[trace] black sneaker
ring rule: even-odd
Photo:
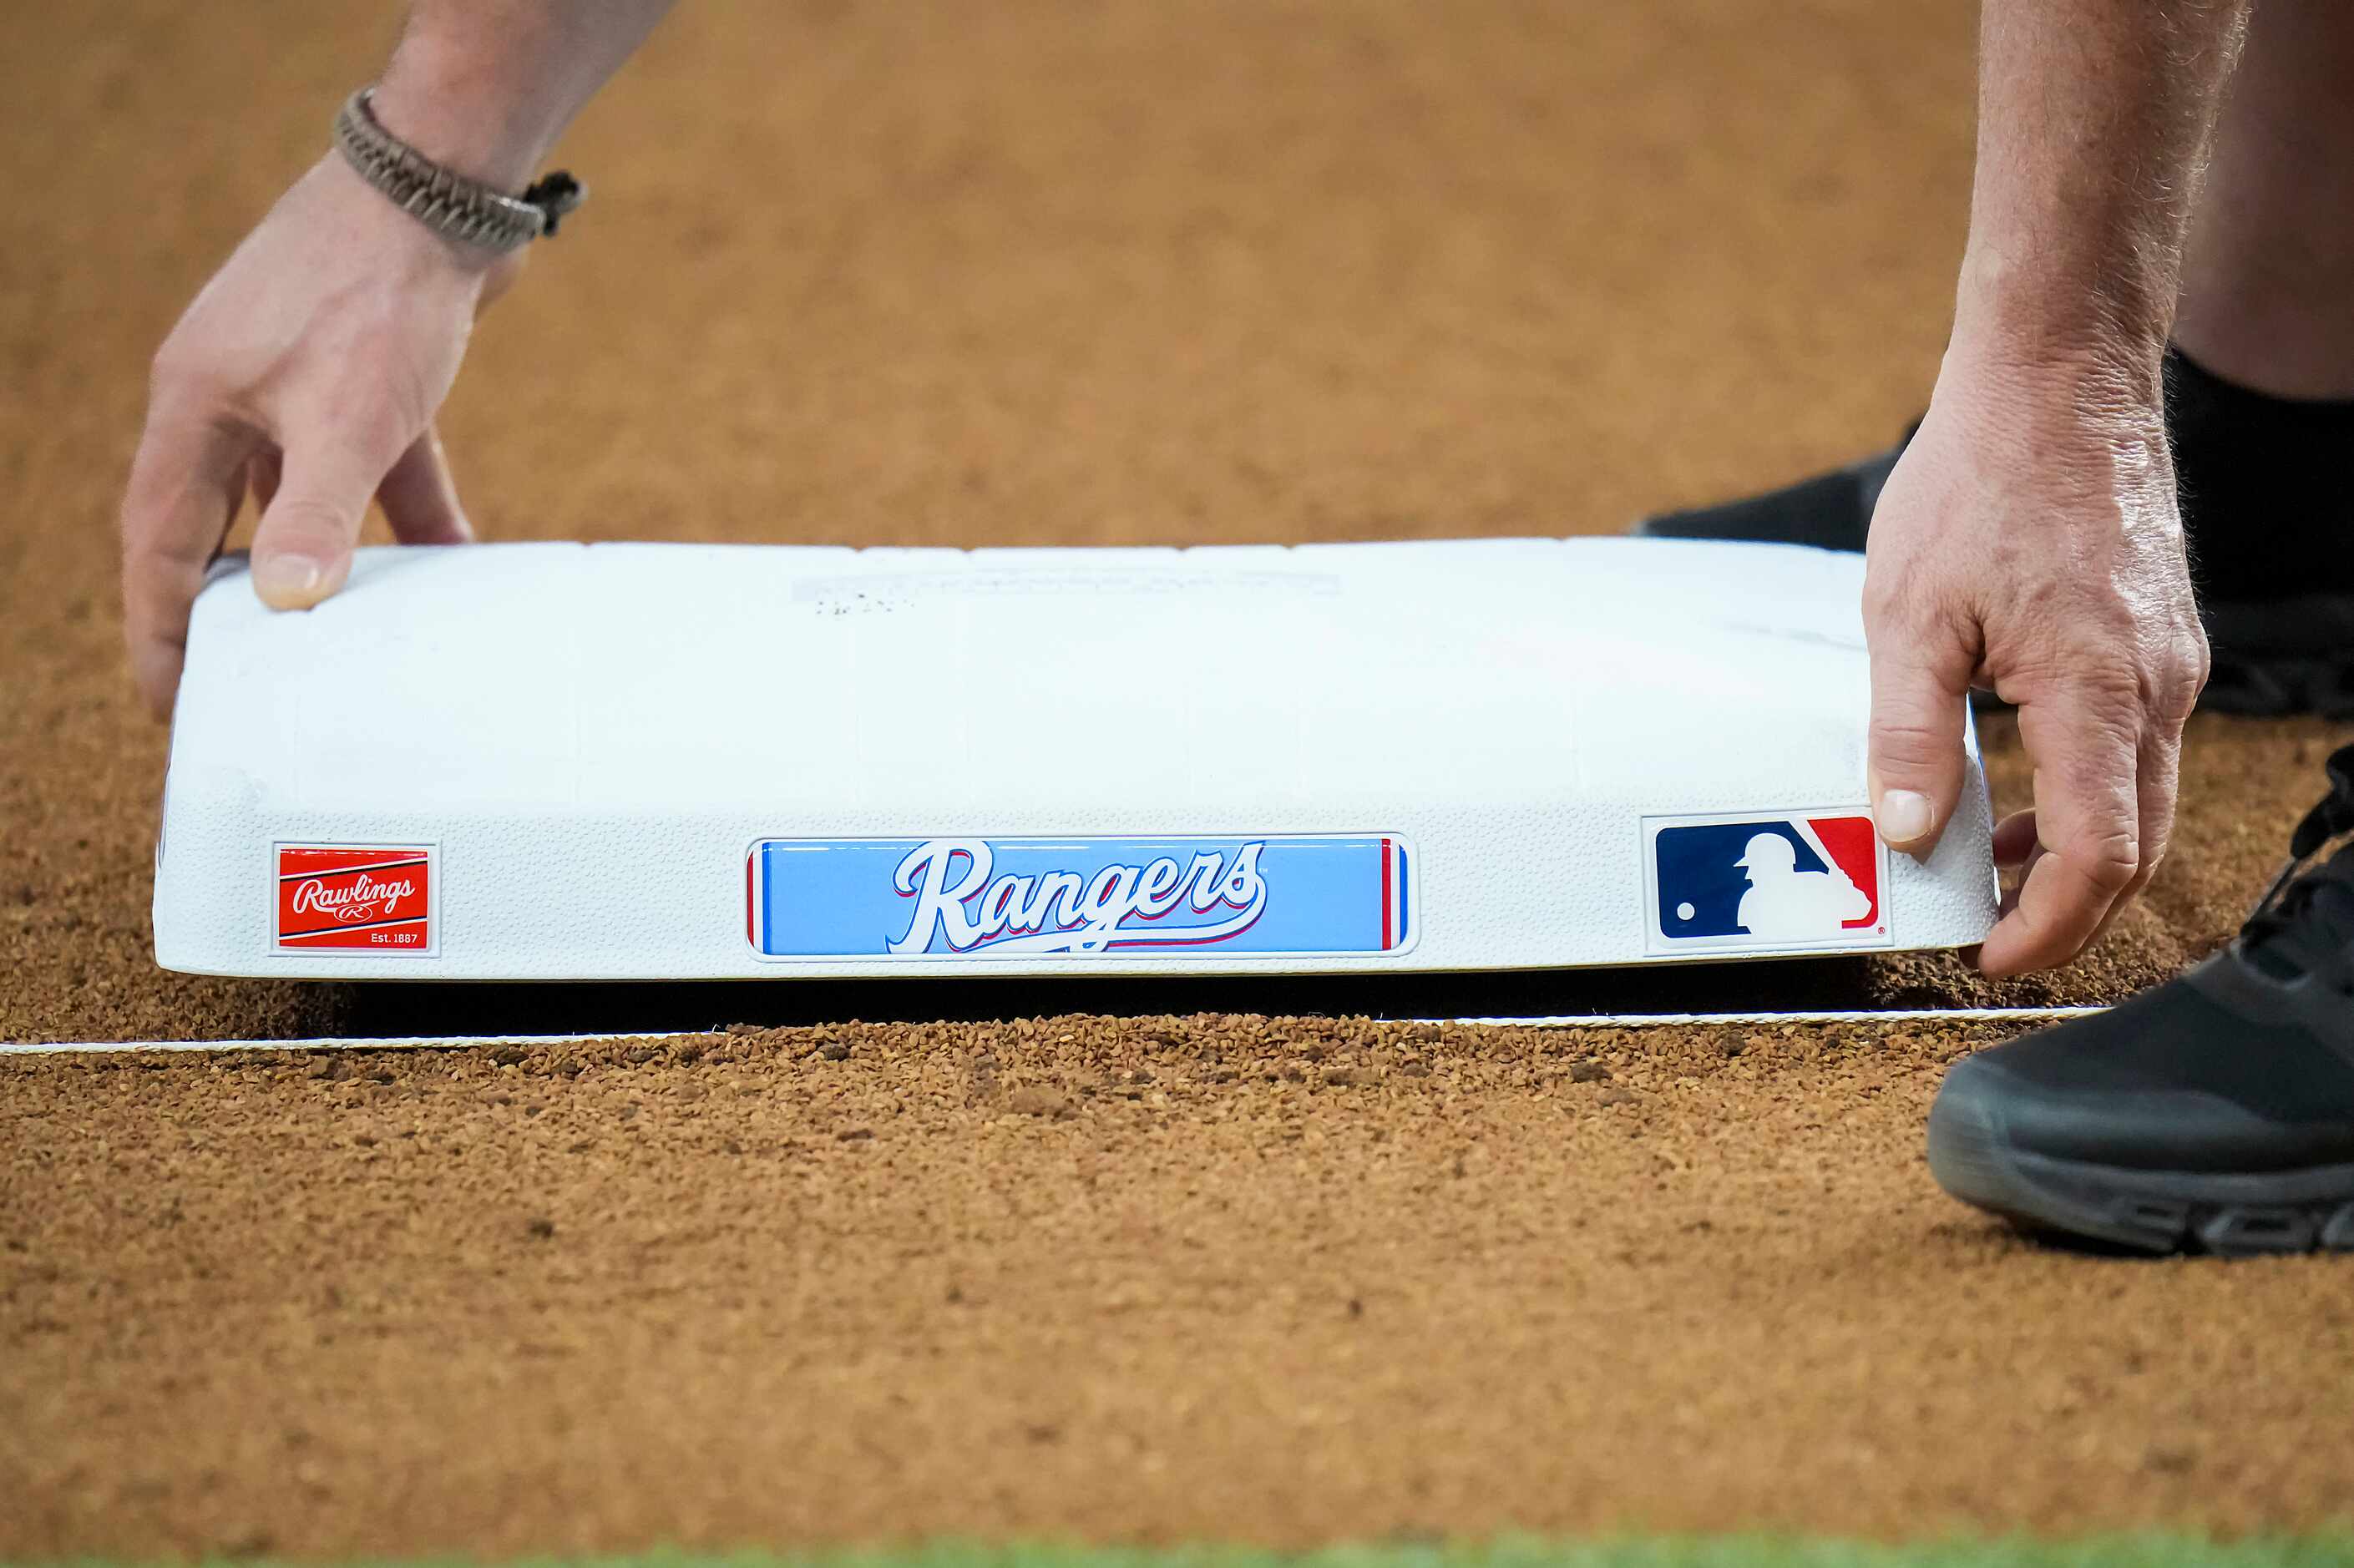
[[[2354,830],[2354,745],[2329,758],[2332,792],[2296,828],[2290,862],[2230,948],[2104,1013],[2063,1022],[1960,1061],[1950,1069],[1928,1118],[1928,1164],[1947,1192],[2025,1226],[2150,1252],[2204,1251],[2228,1255],[2354,1249],[2354,843],[2300,876],[2298,867],[2330,840]]]
[[[1890,450],[1770,492],[1713,505],[1660,514],[1637,523],[1631,531],[1640,536],[1794,544],[1856,553],[1864,551],[1870,520],[1887,480],[1918,425],[1917,421]]]

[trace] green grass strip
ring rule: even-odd
[[[904,1551],[871,1551],[801,1557],[659,1558],[601,1568],[2354,1568],[2354,1535],[2218,1542],[2180,1535],[2155,1533],[2056,1542],[2019,1540],[1891,1545],[1773,1537],[1633,1538],[1583,1543],[1514,1539],[1482,1544],[1356,1544],[1293,1554],[1230,1547],[1110,1549],[1045,1545],[1003,1547],[941,1544]]]
[[[2057,1542],[2018,1539],[1893,1545],[1769,1536],[1624,1538],[1581,1543],[1516,1538],[1484,1543],[1363,1543],[1292,1553],[1234,1546],[1137,1548],[1047,1544],[991,1545],[944,1542],[905,1548],[854,1549],[799,1553],[658,1553],[631,1557],[520,1560],[504,1568],[2354,1568],[2354,1533],[2215,1542],[2197,1537],[2157,1532]],[[353,1561],[341,1568],[474,1568],[463,1560]],[[86,1559],[72,1568],[132,1568],[124,1564]]]

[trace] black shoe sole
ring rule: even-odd
[[[2016,1149],[2002,1135],[1999,1115],[1980,1096],[1941,1094],[1928,1119],[1928,1160],[1932,1173],[1949,1194],[2031,1232],[2052,1233],[2150,1254],[2201,1252],[2227,1257],[2320,1251],[2354,1251],[2354,1165],[2275,1172],[2220,1174],[2131,1170],[2056,1159]]]

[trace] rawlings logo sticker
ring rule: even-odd
[[[750,849],[745,867],[748,941],[763,958],[915,958],[981,959],[1105,954],[1324,956],[1398,952],[1413,942],[1412,859],[1397,837],[1301,836],[1042,839],[762,840]]]
[[[433,950],[433,850],[429,846],[280,845],[276,846],[276,909],[274,947],[278,951],[361,950],[415,956],[429,956]]]

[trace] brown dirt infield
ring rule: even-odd
[[[1490,1529],[2296,1527],[2354,1514],[2354,1326],[2342,1262],[2136,1264],[2038,1249],[1941,1199],[1920,1162],[1919,1123],[1944,1065],[1992,1033],[1893,1026],[1579,1034],[1235,1013],[1722,1004],[1741,995],[1845,1004],[2108,999],[2224,938],[2341,736],[2321,724],[2196,726],[2175,859],[2095,956],[2064,976],[1988,988],[1943,959],[1681,978],[1467,982],[1439,993],[1299,991],[1071,992],[379,993],[167,977],[147,960],[144,899],[163,738],[133,708],[118,661],[111,512],[139,418],[144,359],[189,293],[317,145],[327,110],[378,60],[391,20],[290,2],[198,8],[141,3],[28,13],[0,61],[0,176],[20,220],[1,257],[0,1038],[292,1036],[350,1027],[504,1028],[879,1016],[652,1047],[0,1062],[0,1557],[94,1552],[495,1552],[936,1533],[1313,1539]],[[676,17],[566,145],[598,198],[482,333],[444,426],[477,518],[494,535],[978,544],[1583,532],[1849,456],[1911,415],[1935,366],[1968,175],[1968,10],[1731,0],[1590,11],[1495,1],[1057,5],[696,5]],[[1014,1005],[1146,1015],[1004,1018]],[[2023,786],[1998,722],[1998,783]]]

